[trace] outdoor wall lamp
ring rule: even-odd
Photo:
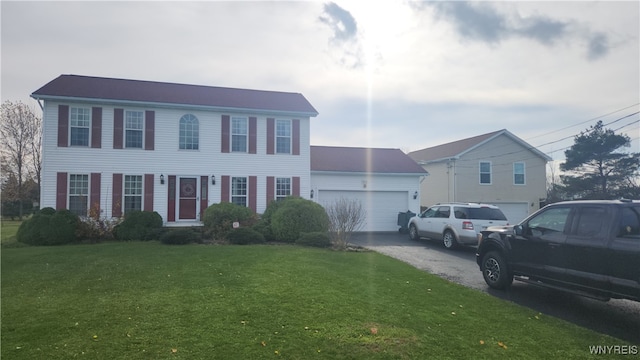
[[[216,183],[215,175],[212,175],[211,178],[212,185],[215,185]]]
[[[162,173],[160,176],[160,184],[164,184],[165,183],[164,176]]]
[[[313,188],[310,192],[310,198],[312,198],[313,200],[314,195],[314,191]]]
[[[415,191],[413,195],[413,199],[417,199],[418,195],[418,191]]]

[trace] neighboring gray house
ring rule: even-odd
[[[428,173],[399,149],[363,148],[310,146],[311,184],[312,200],[324,206],[329,206],[338,199],[342,198],[359,200],[366,211],[366,221],[361,231],[397,231],[399,228],[397,224],[398,213],[407,211],[418,212],[420,208],[420,183]]]
[[[408,155],[425,169],[430,175],[422,184],[421,206],[429,206],[441,202],[478,202],[494,204],[501,208],[511,223],[518,222],[539,208],[540,201],[546,199],[546,167],[551,158],[508,131],[501,130],[441,145],[411,152]]]

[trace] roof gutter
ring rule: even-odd
[[[231,112],[238,113],[261,114],[308,117],[315,117],[319,114],[318,112],[284,111],[260,109],[214,106],[173,103],[148,102],[144,101],[131,101],[125,100],[103,99],[76,97],[43,95],[31,94],[31,97],[38,101],[42,100],[47,101],[75,102],[90,103],[97,103],[117,105],[137,106],[141,107],[146,105],[161,108],[170,108],[174,109],[178,108],[208,111]]]

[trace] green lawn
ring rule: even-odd
[[[2,290],[1,358],[6,359],[270,359],[415,359],[438,358],[465,359],[585,359],[591,345],[629,345],[623,342],[446,281],[388,257],[372,252],[345,252],[290,246],[225,246],[207,245],[167,246],[153,241],[48,247],[2,248],[1,270]]]
[[[21,244],[17,242],[15,236],[20,225],[23,221],[6,220],[2,219],[4,220],[0,220],[0,244],[3,246],[20,246]]]

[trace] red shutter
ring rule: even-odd
[[[267,118],[267,154],[274,154],[275,152],[275,119],[273,118]]]
[[[153,205],[154,185],[154,174],[144,174],[144,203],[143,207],[144,211],[154,211]]]
[[[123,109],[114,109],[114,124],[113,147],[115,149],[123,149]]]
[[[112,199],[112,217],[122,217],[122,198],[123,178],[123,174],[117,174],[113,173],[113,181],[112,186],[113,190]]]
[[[221,128],[221,152],[224,153],[229,153],[230,151],[230,116],[228,115],[222,115]]]
[[[267,185],[266,192],[267,196],[266,200],[267,206],[275,199],[275,178],[272,176],[268,176],[267,179]]]
[[[257,118],[255,117],[249,117],[249,153],[252,154],[256,154],[257,152]]]
[[[67,174],[68,173],[64,172],[57,173],[56,194],[56,210],[61,210],[67,208]]]
[[[154,137],[155,129],[155,111],[145,111],[145,140],[144,138],[145,144],[145,150],[154,150],[154,145],[155,141]]]
[[[230,177],[228,176],[222,176],[221,183],[221,202],[230,202],[230,197],[229,199],[230,193]]]
[[[58,105],[58,147],[68,147],[69,143],[68,144],[69,124],[69,106],[65,105]]]
[[[102,121],[102,107],[92,107],[91,131],[91,148],[101,148],[101,143]]]
[[[292,154],[295,155],[300,155],[300,120],[296,119],[295,119],[293,120],[292,121]]]
[[[300,177],[293,177],[292,192],[294,193],[291,195],[299,197],[300,195]]]
[[[257,176],[250,176],[249,179],[249,205],[248,207],[253,210],[254,213],[258,212],[257,211],[257,202],[256,204],[257,196]]]
[[[208,205],[208,181],[209,177],[207,176],[201,176],[200,205],[200,218],[201,222],[203,220],[204,212],[206,209]]]
[[[100,206],[101,184],[101,173],[91,173],[90,178],[91,176],[90,183],[90,199],[89,216],[93,216],[100,217]]]
[[[176,206],[176,176],[171,174],[168,178],[168,204],[167,221],[171,222],[175,222]]]

